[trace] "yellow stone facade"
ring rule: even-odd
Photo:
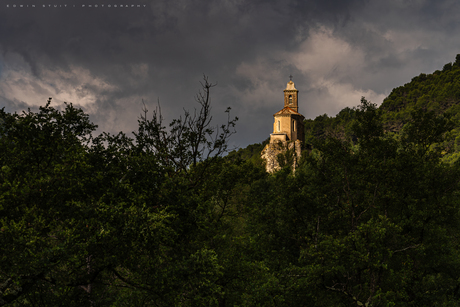
[[[284,91],[284,108],[278,112],[274,114],[274,118],[273,131],[270,138],[271,142],[276,140],[289,141],[294,141],[298,140],[303,141],[304,135],[304,126],[303,124],[304,116],[298,113],[298,91],[295,87],[295,83],[291,80],[287,85]]]
[[[266,162],[266,168],[268,172],[274,172],[280,168],[277,158],[278,154],[285,152],[288,150],[293,150],[294,156],[294,161],[293,170],[296,167],[298,159],[300,159],[301,151],[301,143],[304,139],[304,124],[303,126],[304,117],[298,111],[298,91],[295,87],[294,81],[290,80],[287,84],[286,88],[284,91],[284,108],[278,112],[274,114],[273,132],[270,136],[270,143],[266,146],[262,152],[262,157]]]
[[[295,111],[296,112],[298,112],[298,91],[295,87],[294,81],[290,80],[290,81],[287,85],[286,89],[284,91],[284,108],[288,107]]]

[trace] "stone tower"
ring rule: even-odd
[[[284,91],[284,108],[288,107],[295,111],[296,112],[298,112],[298,91],[295,87],[295,83],[290,80],[290,81],[287,85],[286,89]]]
[[[288,152],[289,149],[293,152],[293,168],[295,169],[296,165],[301,153],[301,142],[303,142],[304,136],[304,127],[303,123],[304,117],[298,111],[298,91],[295,87],[294,81],[290,80],[287,84],[286,88],[284,91],[284,108],[273,115],[274,117],[273,132],[270,136],[270,143],[266,146],[262,152],[262,157],[266,162],[266,170],[269,172],[273,172],[281,168],[278,159],[279,154]]]

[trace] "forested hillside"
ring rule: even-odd
[[[209,95],[213,85],[205,79],[196,112],[187,113],[167,126],[159,112],[144,112],[132,137],[124,133],[92,136],[95,127],[83,111],[68,104],[61,112],[48,104],[36,112],[17,114],[0,111],[0,306],[310,306],[458,306],[460,285],[460,163],[443,163],[457,126],[455,114],[415,106],[405,115],[403,128],[397,133],[388,130],[388,119],[382,110],[363,98],[356,108],[347,108],[334,118],[323,116],[307,122],[306,149],[294,175],[288,166],[273,174],[267,174],[256,153],[263,144],[226,155],[228,140],[234,132],[235,120],[230,117],[219,127],[210,121]]]
[[[433,147],[440,147],[444,148],[443,160],[452,163],[460,158],[460,53],[454,63],[445,64],[442,71],[438,70],[430,74],[421,74],[413,79],[408,83],[393,90],[378,109],[381,117],[385,132],[392,133],[397,137],[404,132],[404,127],[408,128],[412,123],[416,112],[431,112],[438,117],[448,118],[454,123],[448,139],[442,143],[434,142]],[[354,122],[356,109],[347,107],[334,117],[330,117],[326,114],[318,116],[313,120],[305,120],[306,134],[305,144],[307,148],[311,149],[312,141],[317,138],[332,137],[347,139],[351,139],[356,143],[356,136],[350,127]]]
[[[422,73],[403,86],[393,89],[389,96],[385,99],[380,107],[382,109],[384,120],[391,122],[396,122],[396,126],[400,126],[401,122],[408,121],[410,112],[418,108],[424,109],[430,111],[434,111],[439,114],[445,112],[458,113],[460,98],[460,54],[458,54],[454,63],[445,64],[441,72],[438,70],[431,74],[426,74]]]

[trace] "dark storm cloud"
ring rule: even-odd
[[[240,146],[264,140],[271,131],[272,115],[281,107],[282,93],[289,75],[293,73],[296,86],[301,92],[301,111],[309,118],[326,112],[333,116],[345,106],[358,103],[361,95],[371,96],[378,103],[394,87],[406,82],[421,72],[430,72],[455,58],[459,43],[453,34],[458,30],[458,5],[453,1],[392,0],[388,1],[343,0],[287,1],[209,1],[187,0],[159,1],[130,0],[125,2],[146,5],[146,8],[81,8],[82,1],[70,0],[69,5],[77,4],[75,8],[14,9],[0,6],[0,102],[12,110],[46,101],[50,94],[57,103],[67,100],[84,107],[103,130],[114,132],[120,130],[133,131],[144,100],[151,109],[160,99],[165,117],[172,120],[184,107],[192,109],[202,74],[210,75],[210,80],[219,84],[213,91],[214,111],[218,120],[222,120],[226,106],[232,106],[234,114],[240,117],[235,143]],[[124,0],[90,0],[87,4],[122,4]],[[41,0],[17,0],[25,4],[37,3]]]

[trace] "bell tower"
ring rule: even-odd
[[[261,157],[266,161],[266,168],[267,172],[273,172],[281,168],[279,161],[278,161],[280,153],[285,153],[292,149],[294,152],[292,153],[293,161],[292,167],[294,171],[301,156],[301,145],[304,138],[304,116],[298,113],[298,92],[290,75],[290,80],[287,84],[286,88],[284,91],[284,105],[283,109],[274,114],[273,133],[270,134],[270,142],[265,147],[261,153]]]
[[[298,91],[295,87],[294,83],[292,80],[292,76],[290,76],[290,80],[287,84],[287,86],[285,90],[284,91],[284,105],[285,109],[287,107],[291,109],[296,112],[298,112]]]

